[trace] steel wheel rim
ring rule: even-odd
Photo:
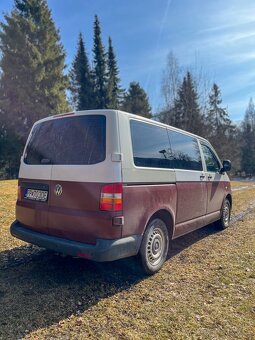
[[[161,262],[162,258],[163,253],[164,255],[166,240],[165,235],[161,229],[157,227],[156,227],[154,228],[153,228],[149,236],[149,239],[147,245],[147,257],[150,264],[154,266],[158,265]]]
[[[229,209],[229,205],[226,203],[223,210],[223,222],[226,227],[229,223],[229,215],[230,211]]]

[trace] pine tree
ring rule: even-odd
[[[179,89],[178,92],[173,111],[172,124],[177,127],[196,134],[203,135],[204,133],[204,118],[200,111],[198,100],[198,96],[196,88],[190,72],[187,72]]]
[[[106,108],[107,100],[107,93],[106,84],[107,80],[106,67],[106,55],[101,36],[101,30],[99,20],[97,16],[95,16],[94,27],[94,44],[93,48],[94,58],[94,71],[95,93],[95,109],[101,109]]]
[[[255,109],[254,105],[253,100],[251,97],[247,108],[245,114],[244,121],[242,122],[241,131],[241,141],[242,139],[241,148],[241,168],[246,174],[250,175],[255,174],[255,123],[254,125],[255,119]]]
[[[73,62],[72,67],[70,73],[70,81],[71,85],[70,88],[72,96],[72,102],[74,106],[77,110],[86,110],[95,108],[94,97],[94,87],[92,73],[90,69],[89,62],[86,52],[82,34],[79,34],[77,52]]]
[[[112,40],[109,36],[108,47],[108,52],[107,57],[108,55],[107,64],[108,68],[107,91],[107,108],[112,109],[118,109],[119,107],[120,102],[120,98],[122,91],[120,87],[119,69],[118,68],[116,58],[112,44]]]
[[[128,90],[124,96],[122,107],[123,110],[131,113],[146,117],[146,118],[150,118],[152,117],[151,110],[149,103],[148,97],[146,93],[142,87],[140,86],[138,82],[131,82]]]

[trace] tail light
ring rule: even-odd
[[[100,205],[100,210],[109,211],[121,211],[123,207],[123,187],[121,183],[114,183],[116,184],[104,185],[101,190]]]
[[[21,187],[22,186],[18,185],[17,194],[17,198],[20,202],[21,198]]]

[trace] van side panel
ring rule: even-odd
[[[213,177],[211,180],[207,180],[207,190],[208,194],[207,209],[207,214],[222,210],[221,209],[222,203],[224,199],[225,191],[225,187],[227,186],[228,188],[228,183],[224,181],[223,176],[223,175],[216,173],[217,174],[213,174],[214,179]]]
[[[176,205],[177,199],[175,170],[171,169],[138,167],[134,165],[132,143],[130,129],[130,120],[128,116],[120,113],[119,116],[119,124],[121,152],[123,155],[122,161],[123,191],[123,209],[124,223],[122,236],[137,235],[142,235],[149,220],[154,213],[163,209],[169,212],[174,223],[176,211]]]
[[[205,215],[207,206],[207,190],[205,176],[203,171],[196,171],[184,170],[176,169],[176,180],[178,196],[176,224],[191,220]]]
[[[163,209],[169,212],[174,223],[174,219],[176,208],[177,197],[176,186],[175,184],[158,184],[152,185],[148,184],[140,185],[135,184],[131,184],[123,187],[123,205],[124,221],[123,232],[122,236],[125,237],[125,236],[143,234],[147,223],[153,214],[159,210]],[[170,239],[172,236],[170,234]]]

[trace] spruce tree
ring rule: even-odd
[[[174,105],[172,121],[173,121],[173,125],[177,127],[196,134],[203,135],[204,133],[204,118],[200,111],[198,100],[198,94],[191,73],[187,72],[186,76],[183,79],[183,81],[178,91],[177,98]]]
[[[237,160],[239,157],[239,151],[236,145],[236,138],[237,133],[236,128],[232,123],[229,117],[227,109],[222,107],[222,102],[221,93],[220,89],[218,85],[214,83],[212,87],[211,91],[209,95],[209,104],[207,113],[206,117],[207,133],[207,137],[217,151],[221,159],[231,159],[235,158]],[[238,165],[236,160],[234,166],[237,170]]]
[[[247,126],[248,124],[253,132],[255,129],[255,107],[252,96],[250,99],[245,113],[244,122],[242,123]]]
[[[152,117],[151,110],[149,103],[148,97],[146,93],[142,87],[140,86],[138,82],[131,82],[128,90],[124,96],[124,99],[122,105],[122,109],[125,111],[142,116],[147,117],[145,118],[150,118]]]
[[[94,61],[93,65],[94,69],[95,94],[95,109],[101,109],[106,108],[107,100],[107,91],[106,84],[107,80],[106,67],[106,55],[104,47],[102,42],[101,31],[99,20],[97,16],[95,16],[94,27],[94,44],[93,49],[94,57]]]
[[[63,47],[60,41],[59,33],[55,26],[49,9],[46,0],[15,0],[15,4],[14,8],[10,14],[5,15],[5,22],[0,24],[0,43],[1,55],[0,66],[2,71],[0,82],[0,106],[5,116],[5,120],[7,127],[10,131],[25,139],[33,123],[40,118],[53,114],[62,112],[68,109],[65,93],[68,84],[67,77],[63,75],[65,55]]]
[[[77,52],[73,62],[72,67],[70,73],[70,88],[72,96],[72,103],[74,107],[78,110],[86,110],[95,108],[94,97],[94,87],[92,73],[89,65],[89,61],[87,56],[83,39],[81,32],[79,35],[78,42]]]
[[[221,106],[222,102],[221,93],[220,89],[218,85],[214,83],[212,87],[211,92],[209,95],[209,107],[206,119],[207,123],[209,126],[209,136],[216,136],[220,133],[225,133],[225,130],[227,130],[231,124],[226,108],[222,108]]]
[[[120,87],[119,69],[118,68],[116,58],[112,44],[112,40],[109,36],[108,45],[107,64],[108,68],[107,91],[107,108],[112,109],[117,109],[119,108],[120,98],[122,91]]]
[[[253,100],[251,97],[248,106],[246,110],[244,119],[242,123],[241,130],[241,168],[246,174],[250,175],[254,175],[255,173],[255,123],[254,125],[255,119],[255,109],[254,105]]]
[[[52,114],[63,112],[68,110],[65,92],[68,84],[67,77],[63,75],[65,54],[60,41],[59,33],[55,26],[49,9],[46,0],[15,0],[15,4],[11,13],[4,16],[4,22],[0,23],[0,66],[1,70],[0,79],[0,99],[1,143],[4,147],[0,148],[0,160],[2,172],[7,178],[17,175],[19,164],[20,155],[32,124],[37,120]]]

